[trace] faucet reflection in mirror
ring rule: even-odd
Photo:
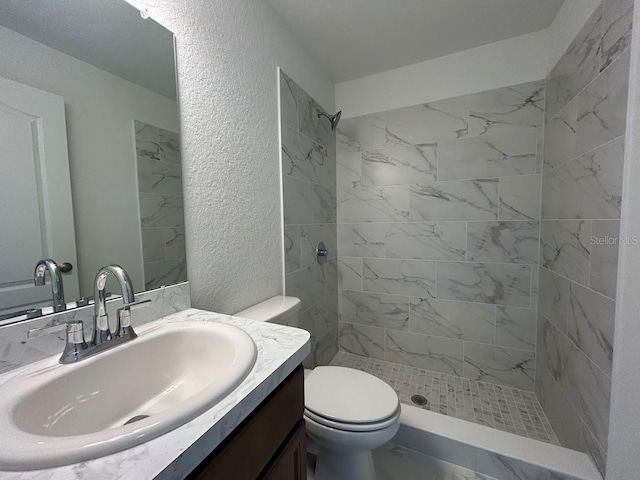
[[[131,324],[131,308],[148,305],[152,300],[136,302],[131,279],[126,271],[118,265],[110,265],[101,268],[96,275],[94,288],[95,296],[92,341],[87,344],[84,338],[83,321],[71,321],[67,323],[44,328],[30,330],[27,334],[27,338],[32,338],[66,329],[66,336],[65,347],[59,362],[64,364],[76,362],[94,355],[136,338],[137,336]],[[105,288],[109,275],[113,275],[117,280],[122,292],[123,306],[117,310],[117,327],[114,335],[110,330],[108,319]]]
[[[55,313],[67,310],[64,295],[63,281],[62,278],[61,271],[56,262],[51,259],[41,259],[36,265],[34,272],[34,286],[45,286],[45,274],[49,270],[51,282],[53,306],[53,310]]]

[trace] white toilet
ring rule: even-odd
[[[307,450],[316,457],[315,480],[375,480],[375,474],[371,450],[381,446],[393,438],[399,429],[400,406],[398,396],[390,386],[378,378],[355,369],[333,366],[322,366],[305,372],[305,420],[307,432]],[[297,325],[296,317],[301,309],[300,300],[293,297],[277,296],[234,315],[255,320]]]

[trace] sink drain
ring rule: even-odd
[[[424,406],[428,404],[429,403],[426,397],[417,394],[412,396],[411,397],[411,402],[419,406]]]
[[[142,420],[149,417],[149,415],[138,415],[133,417],[123,424],[123,426],[126,425]]]

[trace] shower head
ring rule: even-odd
[[[317,114],[318,118],[322,117],[323,116],[327,118],[330,122],[332,131],[335,131],[337,127],[339,121],[341,117],[341,111],[339,111],[335,114],[334,115],[330,115],[320,110],[317,110]]]

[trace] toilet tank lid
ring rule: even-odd
[[[286,320],[301,310],[301,302],[299,298],[295,297],[278,295],[271,298],[246,309],[233,315],[258,321],[267,321],[269,322]]]

